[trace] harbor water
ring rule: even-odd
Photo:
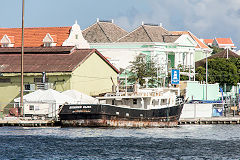
[[[143,128],[139,129],[111,128],[78,128],[42,127],[37,128],[17,127],[0,127],[0,159],[69,159],[104,160],[108,159],[113,160],[137,159],[142,160],[168,159],[172,160],[177,159],[188,160],[197,159],[195,160],[216,159],[221,159],[225,160],[232,159],[240,159],[240,125],[185,125],[174,128]]]

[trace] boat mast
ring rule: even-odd
[[[20,106],[23,110],[21,114],[24,115],[24,111],[23,100],[23,86],[24,88],[23,83],[23,63],[24,47],[24,0],[22,0],[22,37],[21,52],[21,99]]]

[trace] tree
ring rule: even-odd
[[[240,68],[238,68],[237,65],[240,67],[240,61],[238,60],[221,58],[218,58],[214,59],[210,59],[208,62],[208,82],[211,83],[218,83],[221,85],[227,84],[228,85],[236,85],[239,81],[238,71],[240,71]],[[196,74],[196,78],[199,82],[200,81],[206,80],[206,72],[205,68],[201,67],[198,67],[196,70],[197,76]]]
[[[153,60],[149,59],[150,60],[146,60],[146,56],[140,55],[139,55],[135,57],[135,61],[129,62],[131,63],[130,70],[130,71],[132,74],[128,79],[130,83],[135,83],[137,80],[142,87],[145,83],[146,82],[144,78],[150,78],[148,81],[150,87],[157,86],[156,84],[157,74],[158,68],[156,64]]]
[[[206,69],[203,67],[201,66],[197,68],[196,71],[197,75],[196,73],[196,80],[201,81],[201,82],[206,80],[206,76],[205,72],[206,74]]]
[[[220,52],[224,50],[223,48],[219,48],[215,46],[210,47],[212,46],[208,46],[213,49],[212,53],[211,54],[213,55]]]
[[[185,68],[180,64],[179,63],[178,68],[180,71],[181,72],[189,73],[189,68]],[[180,80],[182,81],[189,80],[189,76],[185,75],[180,75]],[[171,76],[170,78],[171,74],[169,77],[171,80]]]

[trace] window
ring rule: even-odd
[[[26,84],[24,85],[25,91],[34,91],[35,89],[35,84]]]
[[[39,106],[35,106],[35,111],[36,111],[40,110]]]
[[[45,42],[44,45],[44,47],[50,47],[51,45],[51,43],[47,42]]]
[[[11,82],[10,78],[0,78],[0,83],[7,83]]]
[[[30,90],[30,84],[26,84],[25,86],[24,84],[25,90]]]
[[[167,103],[167,99],[161,99],[161,105],[166,105]]]
[[[133,99],[133,104],[137,104],[137,99]]]
[[[2,47],[9,47],[9,44],[8,43],[4,43],[3,45],[2,43]]]
[[[30,105],[29,108],[29,110],[34,110],[34,105]]]

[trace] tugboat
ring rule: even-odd
[[[137,92],[128,92],[108,93],[102,97],[97,97],[99,103],[93,104],[66,104],[62,106],[59,115],[62,127],[173,127],[178,125],[178,121],[184,104],[184,100],[178,96],[179,94],[179,88],[149,88],[147,89],[141,89]]]

